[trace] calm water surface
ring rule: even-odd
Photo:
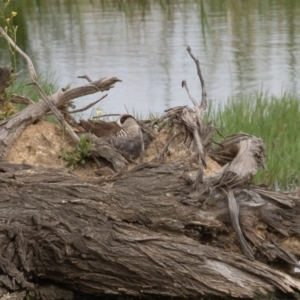
[[[99,106],[105,113],[135,111],[146,117],[149,112],[160,113],[165,109],[177,105],[190,104],[190,100],[181,85],[181,80],[186,79],[194,97],[200,100],[201,90],[194,63],[186,51],[186,46],[190,45],[194,54],[199,57],[206,85],[208,96],[215,104],[224,103],[232,96],[246,95],[262,90],[279,96],[286,91],[300,95],[300,0],[212,0],[136,1],[62,0],[54,1],[12,0],[12,4],[7,11],[15,10],[19,13],[15,20],[18,27],[18,44],[32,59],[38,72],[55,73],[60,88],[69,84],[73,86],[87,83],[76,76],[86,74],[94,80],[106,76],[116,76],[124,81],[116,84],[114,89],[108,92],[109,96]],[[95,95],[76,100],[77,109],[82,107],[101,96]],[[5,63],[9,58],[2,41],[0,54],[1,63]],[[18,58],[18,67],[27,70],[22,58]],[[93,111],[89,110],[83,117],[89,117]]]

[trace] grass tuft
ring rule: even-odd
[[[66,162],[66,166],[71,167],[69,168],[74,169],[76,166],[86,164],[87,160],[87,158],[91,158],[92,150],[94,146],[94,144],[88,141],[84,135],[80,136],[80,140],[71,151],[63,151],[61,156]]]
[[[29,86],[29,82],[28,79],[22,78],[20,79],[16,79],[12,87],[12,92],[10,86],[7,90],[12,93],[20,95],[25,96],[35,102],[42,98],[41,97],[38,92],[35,86],[31,84]],[[46,94],[46,95],[50,95],[58,91],[59,87],[57,82],[58,80],[55,75],[56,74],[44,74],[42,73],[38,75],[37,81],[40,85],[43,90]]]
[[[217,109],[213,109],[211,103],[206,115],[207,120],[213,120],[214,125],[226,136],[242,131],[262,138],[266,146],[266,159],[267,171],[261,170],[257,173],[254,179],[254,183],[261,183],[273,186],[278,188],[291,189],[299,185],[300,173],[300,157],[298,154],[300,151],[300,139],[298,135],[300,130],[300,99],[287,93],[281,97],[269,96],[265,93],[256,93],[255,95],[238,98],[231,98],[225,106],[219,106]]]

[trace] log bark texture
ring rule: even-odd
[[[207,236],[233,231],[224,221],[224,216],[229,216],[228,209],[221,208],[205,211],[194,205],[186,205],[185,201],[195,190],[182,179],[183,170],[190,167],[185,161],[168,164],[160,164],[140,165],[130,172],[107,180],[97,178],[93,181],[84,181],[62,169],[50,169],[34,168],[24,165],[0,164],[0,220],[0,268],[2,272],[0,283],[11,291],[21,288],[33,288],[35,284],[48,279],[72,290],[78,290],[90,294],[133,295],[137,296],[156,295],[187,297],[211,296],[267,299],[272,295],[288,294],[292,299],[300,293],[300,281],[259,261],[252,262],[239,253],[228,252],[208,244]],[[252,215],[259,215],[254,213],[264,206],[252,208]],[[217,201],[226,203],[225,196]],[[289,211],[296,221],[296,215]],[[299,223],[293,226],[299,228]]]

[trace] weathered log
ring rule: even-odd
[[[45,280],[52,281],[72,290],[79,290],[89,294],[134,295],[138,296],[155,295],[186,297],[212,296],[268,299],[272,294],[275,298],[280,292],[293,298],[300,294],[300,281],[259,261],[250,262],[241,254],[223,250],[213,246],[214,236],[230,232],[232,228],[224,221],[229,216],[225,195],[213,197],[219,201],[218,209],[204,211],[196,206],[184,204],[184,199],[195,192],[181,177],[184,170],[190,167],[187,163],[178,163],[140,165],[128,173],[109,179],[97,179],[87,182],[63,170],[35,168],[20,165],[0,164],[0,217],[2,221],[0,227],[0,268],[5,275],[0,277],[1,284],[12,291],[21,288],[31,288],[34,283],[41,283]],[[283,228],[289,235],[293,223],[293,234],[300,232],[296,214],[299,209],[298,201],[293,211],[289,210],[290,225]],[[241,213],[247,212],[257,218],[265,206],[254,206],[246,202],[242,207]],[[278,216],[283,210],[272,201],[268,203],[276,210]],[[243,192],[235,191],[236,198],[245,200]],[[203,199],[198,199],[200,206]],[[274,221],[274,216],[268,215]]]

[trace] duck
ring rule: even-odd
[[[85,120],[81,119],[80,124],[86,131],[92,133],[99,138],[113,145],[116,149],[120,151],[123,156],[128,159],[135,159],[140,156],[153,138],[149,134],[142,131],[136,119],[131,115],[127,114],[123,114],[114,122],[106,122],[98,120],[97,121],[91,120]]]
[[[127,114],[123,114],[114,122],[106,122],[98,120],[99,121],[89,120],[85,120],[81,119],[80,124],[86,131],[94,134],[98,137],[114,137],[131,138],[137,136],[139,136],[140,132],[140,128],[135,118],[131,115]]]

